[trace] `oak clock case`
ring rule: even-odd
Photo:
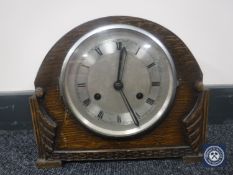
[[[140,18],[116,16],[97,19],[83,24],[75,28],[61,38],[52,48],[46,56],[40,68],[35,81],[35,93],[30,100],[34,130],[38,147],[38,155],[37,166],[41,168],[61,166],[62,161],[133,159],[181,157],[188,162],[197,161],[202,156],[201,147],[206,139],[208,96],[208,91],[204,89],[202,82],[202,73],[195,59],[182,41],[174,34],[158,24]]]

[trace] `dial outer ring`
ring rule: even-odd
[[[141,28],[126,24],[108,24],[110,25],[105,25],[97,28],[85,34],[75,42],[71,48],[69,50],[63,62],[59,80],[60,94],[61,94],[66,106],[67,106],[72,113],[83,125],[87,127],[91,130],[97,133],[105,136],[116,137],[126,137],[135,135],[140,133],[148,129],[158,122],[164,115],[174,100],[177,84],[176,72],[172,57],[166,48],[160,40],[154,35]],[[125,131],[115,131],[102,128],[94,124],[85,118],[77,109],[72,102],[71,99],[68,98],[66,94],[66,86],[64,83],[64,79],[68,62],[71,56],[77,47],[84,41],[91,36],[95,34],[110,29],[127,29],[135,31],[141,33],[145,35],[151,39],[157,44],[159,45],[166,55],[168,59],[172,73],[171,84],[170,82],[171,87],[168,92],[167,98],[160,109],[152,119],[146,124],[137,128],[135,128]]]

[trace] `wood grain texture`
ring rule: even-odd
[[[40,106],[34,94],[30,99],[30,105],[33,117],[33,121],[34,131],[37,143],[37,145],[41,145],[38,148],[39,158],[44,159],[48,158],[51,153],[52,153],[54,149],[56,130],[57,125],[47,114],[42,107],[41,109]]]
[[[206,135],[207,130],[206,129],[207,123],[208,99],[208,91],[204,91],[203,94],[204,95],[200,95],[196,104],[190,113],[184,118],[182,122],[183,122],[185,128],[185,132],[187,141],[191,146],[194,152],[199,153],[201,150],[202,143],[205,142]]]
[[[38,159],[36,163],[36,166],[39,168],[52,168],[61,167],[62,165],[62,161],[60,160],[52,160],[42,159]]]
[[[90,21],[75,28],[62,37],[53,47],[46,56],[40,68],[35,81],[35,89],[42,88],[43,92],[43,97],[37,97],[33,96],[31,99],[31,105],[34,128],[39,151],[38,150],[39,157],[45,158],[43,155],[42,137],[43,130],[38,124],[38,112],[47,117],[40,116],[40,118],[46,118],[47,121],[41,125],[48,125],[50,119],[54,124],[53,132],[56,134],[48,141],[53,141],[52,150],[47,150],[44,152],[49,153],[46,159],[55,160],[84,160],[107,159],[125,159],[148,158],[171,157],[181,157],[187,155],[197,155],[200,151],[200,145],[204,143],[206,135],[207,119],[208,97],[207,92],[203,92],[202,89],[197,90],[196,87],[197,82],[202,83],[202,73],[199,66],[190,51],[178,37],[170,31],[155,23],[138,18],[120,16],[116,17],[108,17]],[[86,128],[76,119],[65,105],[60,95],[59,80],[61,68],[65,57],[72,45],[81,37],[88,32],[100,26],[117,23],[118,24],[126,24],[141,27],[157,37],[165,46],[171,55],[174,62],[177,73],[179,84],[177,88],[174,102],[163,120],[149,130],[137,136],[126,139],[114,139],[101,136],[90,131]]]

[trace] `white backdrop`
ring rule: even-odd
[[[204,82],[206,85],[219,84],[233,84],[233,0],[227,0],[139,0],[57,0],[0,0],[0,91],[21,91],[34,89],[33,83],[39,67],[46,54],[56,41],[73,28],[84,22],[100,17],[116,15],[123,15],[134,16],[148,19],[158,23],[169,29],[179,36],[184,41],[198,61],[204,74]]]

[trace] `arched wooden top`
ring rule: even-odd
[[[157,37],[166,47],[170,53],[172,57],[175,64],[178,80],[179,78],[180,83],[184,82],[193,84],[197,81],[202,81],[202,73],[199,66],[196,61],[192,54],[184,43],[173,33],[167,29],[160,25],[150,21],[144,19],[132,17],[124,16],[114,16],[110,17],[106,17],[90,21],[79,26],[75,28],[63,36],[51,49],[46,56],[38,72],[35,82],[35,87],[40,87],[45,88],[51,86],[58,85],[58,79],[60,75],[61,66],[66,55],[69,50],[76,41],[85,34],[94,29],[100,27],[104,25],[115,24],[126,24],[131,25],[142,28],[146,30]]]

